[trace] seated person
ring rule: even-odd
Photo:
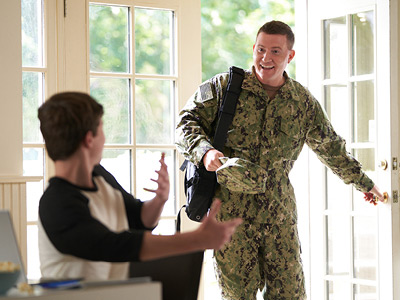
[[[151,230],[157,225],[163,208],[169,194],[170,187],[167,168],[162,154],[160,161],[161,166],[156,180],[157,189],[148,191],[155,192],[155,197],[148,201],[142,202],[124,190],[112,175],[100,165],[105,138],[102,124],[103,107],[87,94],[75,92],[66,92],[54,95],[39,108],[40,128],[45,141],[47,151],[55,166],[55,176],[49,180],[49,184],[40,200],[39,207],[39,247],[42,276],[48,278],[82,278],[89,280],[124,279],[128,277],[129,261],[142,261],[209,249],[219,249],[229,241],[237,226],[241,223],[241,219],[236,219],[225,222],[217,222],[215,217],[221,205],[218,200],[214,202],[209,214],[195,231],[168,236],[152,235]]]

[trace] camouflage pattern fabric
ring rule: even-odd
[[[267,171],[255,164],[249,161],[243,159],[237,158],[231,158],[223,157],[219,159],[223,165],[216,170],[217,182],[225,187],[231,191],[242,192],[242,193],[253,194],[265,193],[267,176]]]
[[[292,226],[297,224],[297,211],[294,191],[289,179],[289,174],[305,143],[316,153],[319,159],[347,184],[353,184],[355,188],[363,192],[369,192],[375,184],[361,169],[361,164],[347,152],[344,139],[337,135],[320,104],[307,89],[284,74],[286,81],[273,99],[269,98],[252,69],[246,71],[234,118],[228,131],[227,138],[223,152],[225,157],[237,157],[252,162],[267,171],[266,189],[265,193],[255,195],[238,192],[232,192],[222,185],[217,188],[215,196],[223,201],[218,219],[223,220],[240,217],[250,224],[261,224],[279,226]],[[176,131],[177,140],[176,145],[179,152],[187,159],[198,165],[202,163],[202,158],[207,151],[213,148],[212,143],[218,112],[228,80],[228,73],[221,73],[203,83],[188,101],[180,113]],[[229,247],[235,247],[235,242]],[[256,247],[253,251],[260,251]]]
[[[263,291],[264,299],[277,300],[304,300],[306,299],[304,278],[300,255],[301,251],[296,226],[286,226],[259,224],[251,224],[245,221],[237,230],[231,242],[220,251],[215,252],[215,267],[217,278],[221,288],[223,299],[232,299],[243,300],[256,299],[257,290]]]

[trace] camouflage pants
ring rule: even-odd
[[[300,246],[297,229],[297,225],[275,225],[259,224],[257,225],[244,222],[237,230],[234,235],[232,241],[221,250],[214,253],[215,265],[217,277],[222,291],[222,298],[228,300],[249,300],[256,299],[257,289],[263,290],[264,299],[275,300],[305,300],[306,296],[303,271],[300,255]]]

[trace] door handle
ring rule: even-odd
[[[383,192],[383,196],[384,200],[383,203],[387,203],[389,198],[388,194],[387,192]],[[377,204],[379,201],[378,197],[374,195],[373,198],[374,202]]]
[[[378,165],[378,167],[382,169],[382,170],[386,170],[388,167],[388,162],[384,159],[385,160],[381,160]]]

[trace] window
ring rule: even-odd
[[[161,152],[165,153],[170,176],[171,188],[169,200],[165,205],[160,224],[156,229],[157,233],[170,234],[175,233],[175,222],[177,207],[174,185],[175,180],[176,152],[174,144],[174,128],[177,102],[175,66],[176,60],[175,56],[176,26],[174,10],[142,7],[131,5],[106,5],[106,4],[89,3],[89,36],[90,94],[105,107],[105,114],[103,118],[106,142],[102,163],[119,181],[127,191],[131,191],[138,199],[147,200],[153,198],[153,193],[147,192],[142,188],[155,188],[149,179],[155,176],[154,171],[158,169]]]
[[[45,153],[43,140],[40,132],[37,114],[38,107],[42,104],[45,98],[47,86],[46,78],[49,73],[47,66],[45,46],[45,22],[44,15],[45,5],[43,0],[21,0],[21,7],[22,35],[22,53],[23,115],[23,173],[27,176],[40,176],[44,178],[39,182],[27,183],[27,222],[28,226],[27,231],[27,246],[29,250],[27,260],[27,272],[29,278],[39,278],[40,274],[38,262],[37,229],[38,214],[37,213],[38,201],[43,192],[45,171]]]
[[[116,177],[126,190],[130,191],[138,198],[146,200],[155,196],[142,188],[153,188],[154,184],[150,179],[158,176],[154,171],[158,169],[161,152],[165,152],[170,175],[171,189],[170,198],[166,205],[159,225],[155,230],[154,234],[171,234],[175,232],[176,209],[181,206],[178,200],[184,201],[180,184],[183,180],[183,174],[178,173],[179,158],[174,145],[175,117],[179,109],[201,81],[200,60],[200,1],[195,0],[141,1],[126,0],[114,1],[90,1],[74,0],[60,1],[38,0],[21,0],[23,57],[23,77],[24,165],[24,175],[43,177],[41,182],[28,184],[27,190],[28,232],[28,260],[27,264],[28,278],[35,279],[40,277],[37,237],[37,206],[49,177],[54,175],[52,163],[46,155],[37,117],[37,108],[52,94],[66,90],[72,90],[90,92],[105,108],[104,122],[107,138],[102,163]],[[190,44],[177,43],[179,39],[191,40]],[[177,55],[185,52],[191,55]],[[191,74],[184,78],[181,74]]]

